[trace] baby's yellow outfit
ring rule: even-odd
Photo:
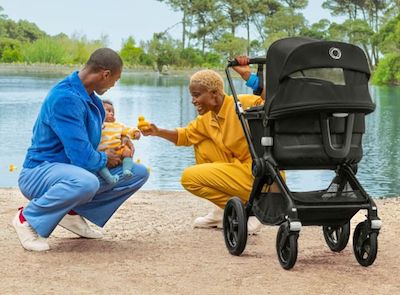
[[[211,112],[199,116],[184,128],[177,128],[178,136],[177,146],[187,146],[194,145],[196,161],[197,165],[192,166],[185,169],[182,175],[181,182],[185,189],[198,196],[207,199],[223,209],[229,198],[233,196],[239,196],[244,202],[248,201],[252,187],[254,179],[251,172],[252,160],[240,121],[235,111],[235,104],[232,97],[226,95],[222,106],[218,114]],[[240,95],[239,97],[244,111],[249,107],[263,104],[264,102],[259,96],[249,95]]]
[[[102,135],[100,144],[98,149],[102,151],[109,149],[115,149],[118,154],[122,153],[123,149],[121,140],[123,136],[127,136],[131,138],[131,139],[135,139],[135,133],[139,129],[128,127],[121,123],[117,122],[104,122],[102,131]]]

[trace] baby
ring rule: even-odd
[[[107,100],[103,100],[103,104],[106,112],[106,116],[105,121],[103,127],[101,141],[98,149],[101,151],[105,151],[110,149],[114,150],[117,154],[121,156],[122,160],[122,164],[123,176],[132,176],[131,170],[133,166],[133,161],[131,155],[131,150],[123,141],[125,136],[127,140],[134,139],[139,139],[141,134],[139,130],[135,128],[130,128],[118,122],[116,122],[114,108],[112,102]],[[116,183],[120,180],[118,175],[112,175],[110,171],[106,166],[100,170],[99,174],[105,179],[107,183],[112,184]]]

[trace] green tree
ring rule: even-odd
[[[22,42],[32,42],[48,35],[45,32],[39,29],[36,24],[29,22],[25,20],[21,20],[16,23],[15,21],[9,19],[3,20],[3,28],[7,37],[18,40]]]
[[[192,9],[193,21],[196,26],[196,31],[190,35],[198,40],[203,54],[205,53],[206,46],[210,44],[214,40],[218,38],[223,32],[226,23],[221,11],[217,9],[217,0],[192,0]]]
[[[266,29],[265,25],[267,19],[273,16],[283,6],[278,1],[268,0],[252,0],[250,3],[250,20],[258,32],[258,36],[259,40],[257,40],[260,44],[264,44],[266,41]]]
[[[268,37],[266,41],[266,45],[269,45],[273,42],[280,38],[298,36],[304,30],[306,26],[305,21],[303,14],[295,12],[292,8],[283,7],[276,13],[266,20],[266,32]]]
[[[127,40],[123,42],[122,47],[120,53],[120,55],[126,65],[130,66],[139,64],[140,63],[140,59],[144,52],[142,48],[136,46],[134,38],[131,35]]]
[[[191,6],[192,0],[157,0],[157,1],[165,3],[170,6],[171,6],[174,11],[178,11],[182,12],[182,18],[181,22],[182,26],[182,47],[184,50],[186,43],[186,37],[188,32],[187,28],[190,16],[191,16]]]
[[[242,38],[238,38],[229,33],[224,33],[218,40],[212,44],[212,48],[218,53],[225,57],[226,58],[232,58],[238,55],[242,55],[245,54],[247,46],[247,40],[246,40]]]
[[[167,34],[161,33],[154,33],[152,39],[147,43],[148,53],[151,59],[155,61],[158,71],[161,73],[163,66],[176,64],[179,58],[176,42]]]
[[[321,19],[319,22],[315,23],[308,27],[304,27],[301,33],[301,35],[321,40],[327,39],[330,37],[328,37],[329,32],[328,30],[331,24],[329,20],[325,19]]]
[[[67,55],[66,47],[60,46],[60,44],[57,40],[52,38],[47,37],[38,40],[24,47],[22,51],[24,56],[25,61],[29,63],[42,63],[61,64],[65,63],[65,58]]]
[[[23,57],[21,51],[21,43],[17,40],[12,39],[2,37],[4,38],[0,38],[0,61],[3,62],[7,63],[14,62],[19,62],[23,60]]]
[[[349,41],[356,39],[360,45],[364,48],[368,57],[371,67],[373,67],[379,62],[380,54],[377,46],[378,44],[374,41],[378,38],[376,35],[379,30],[382,23],[389,10],[393,8],[387,0],[328,0],[323,2],[322,7],[330,10],[332,14],[337,16],[339,15],[347,17],[346,24],[350,25],[350,28],[346,30],[350,35],[346,36]],[[371,34],[368,36],[365,34]]]
[[[385,26],[380,29],[378,36],[376,40],[380,49],[385,55],[383,59],[379,63],[373,75],[373,83],[378,85],[391,84],[400,85],[400,13],[396,17],[387,22]]]
[[[377,85],[400,85],[400,54],[392,53],[386,55],[380,62],[373,74],[372,82]]]
[[[0,19],[7,19],[8,17],[4,12],[4,10],[2,6],[0,6]]]

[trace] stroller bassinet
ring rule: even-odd
[[[331,250],[339,252],[347,245],[350,233],[350,219],[361,209],[366,209],[368,213],[367,219],[356,227],[353,237],[353,249],[358,262],[365,266],[371,265],[375,259],[377,251],[377,237],[381,224],[377,214],[376,206],[356,178],[357,165],[362,158],[362,137],[365,131],[364,116],[374,111],[375,106],[368,91],[369,69],[364,52],[356,46],[339,42],[319,41],[313,39],[296,37],[279,40],[271,45],[266,58],[251,59],[250,63],[266,66],[266,77],[265,81],[266,99],[265,105],[243,111],[232,83],[229,67],[238,63],[231,61],[226,70],[228,81],[237,105],[237,112],[241,121],[253,160],[253,174],[255,178],[249,201],[244,207],[238,198],[232,198],[226,205],[224,216],[224,234],[226,245],[231,254],[240,255],[245,247],[247,239],[247,216],[255,215],[263,224],[280,225],[276,245],[278,257],[283,268],[288,269],[293,267],[297,258],[297,239],[302,225],[322,225],[325,239]],[[291,192],[280,175],[279,170],[293,170],[326,169],[335,170],[336,175],[327,189],[309,192]],[[263,189],[267,185],[271,184],[277,182],[280,192],[270,192]]]

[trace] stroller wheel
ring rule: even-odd
[[[350,222],[348,222],[343,225],[329,226],[323,226],[323,232],[325,240],[328,246],[331,250],[335,252],[339,252],[343,250],[347,245],[349,239],[350,233]]]
[[[226,246],[231,254],[238,256],[244,251],[247,241],[247,218],[245,209],[241,201],[238,197],[232,197],[228,202],[226,206],[224,211],[223,224],[223,229],[225,242]]]
[[[358,224],[354,232],[353,239],[353,248],[355,256],[359,264],[366,267],[373,264],[376,258],[378,246],[377,237],[377,232],[370,229],[368,221],[365,221]]]
[[[276,244],[276,248],[279,261],[281,265],[284,269],[291,269],[295,265],[297,258],[297,246],[298,232],[290,232],[287,222],[280,225],[277,235]]]

